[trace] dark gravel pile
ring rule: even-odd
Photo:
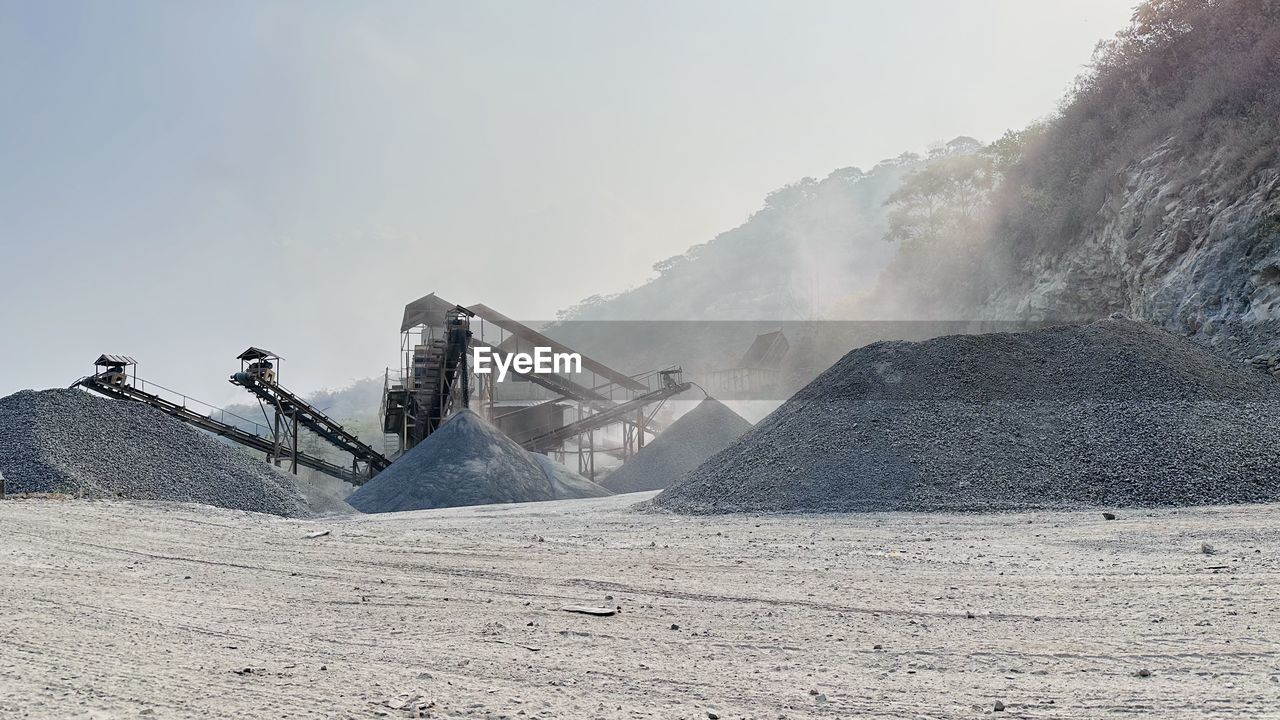
[[[1113,319],[1082,326],[1055,327],[1028,333],[954,336],[917,343],[880,342],[849,353],[745,435],[653,501],[656,506],[691,513],[754,511],[972,511],[1110,506],[1172,506],[1280,500],[1280,382],[1264,373],[1217,357],[1181,337],[1142,323]]]
[[[27,390],[0,399],[0,471],[7,477],[9,493],[61,493],[92,498],[115,498],[203,503],[219,507],[295,517],[341,511],[342,502],[317,495],[326,505],[313,511],[294,479],[150,407],[134,403],[102,399],[79,390]]]
[[[546,458],[529,453],[499,430],[468,409],[456,414],[422,442],[350,496],[347,501],[359,511],[374,513],[486,504],[513,503],[609,495],[608,491]]]
[[[751,424],[717,399],[708,397],[692,410],[680,417],[640,451],[606,478],[603,484],[615,493],[627,493],[663,489],[682,479],[707,459],[727,446],[751,428]]]

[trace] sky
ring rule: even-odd
[[[653,276],[652,265],[744,222],[772,189],[842,167],[863,166],[964,134],[988,141],[1051,113],[1098,43],[1128,22],[1132,0],[769,0],[273,1],[0,0],[0,392],[69,385],[103,352],[135,356],[142,377],[219,405],[249,397],[226,382],[240,350],[256,344],[286,357],[280,382],[298,391],[340,386],[396,363],[402,305],[431,291],[462,305],[482,302],[513,317],[544,320],[589,295],[621,291]]]

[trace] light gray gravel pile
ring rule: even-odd
[[[471,411],[465,410],[454,415],[437,430],[349,497],[347,501],[359,511],[375,513],[487,504],[514,503],[610,495],[608,491],[546,458],[529,453],[496,428]]]
[[[573,471],[545,455],[537,453],[529,453],[530,457],[537,463],[551,484],[553,493],[556,499],[567,499],[610,496],[613,492]]]
[[[290,473],[272,470],[273,474],[284,479],[300,496],[307,512],[299,516],[321,517],[340,515],[356,515],[361,514],[340,496],[321,484],[309,481]]]
[[[1172,506],[1276,501],[1280,493],[1280,382],[1264,373],[1217,357],[1180,336],[1132,320],[1110,319],[1083,326],[1062,326],[1027,333],[953,336],[918,343],[882,342],[852,351],[750,431],[653,501],[657,507],[696,513],[752,511],[988,511],[1026,508],[1120,506]]]
[[[140,404],[99,398],[80,390],[21,391],[0,400],[0,471],[6,475],[9,493],[59,493],[92,498],[116,498],[200,503],[226,508],[294,517],[342,512],[346,503],[326,496],[313,498],[324,506],[311,507],[293,478],[154,409]]]
[[[639,452],[607,477],[603,484],[615,493],[627,493],[663,489],[682,479],[707,459],[727,446],[751,428],[751,424],[717,399],[707,397],[692,410],[681,416]]]

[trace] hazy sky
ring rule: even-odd
[[[286,356],[283,382],[300,390],[341,385],[395,362],[401,306],[430,290],[464,305],[481,301],[518,318],[545,318],[590,294],[619,291],[649,278],[652,264],[743,222],[777,186],[849,165],[862,166],[962,134],[990,140],[1051,111],[1098,41],[1128,21],[1130,0],[621,1],[395,2],[169,2],[0,0],[0,395],[25,387],[64,386],[84,374],[101,351],[134,355],[147,378],[220,404],[248,396],[224,382],[240,349],[255,343]]]

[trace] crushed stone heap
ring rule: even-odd
[[[743,436],[654,500],[654,506],[689,513],[832,511],[982,511],[1109,506],[1173,506],[1274,501],[1280,498],[1280,382],[1267,374],[1221,358],[1170,332],[1129,320],[1109,319],[1086,325],[1054,327],[1027,333],[951,336],[920,342],[880,342],[852,351]]]
[[[627,493],[663,489],[680,480],[707,459],[727,446],[750,429],[753,425],[718,400],[708,396],[692,410],[681,416],[653,440],[604,480],[603,485],[615,493]]]
[[[441,427],[350,496],[347,501],[359,511],[375,513],[487,504],[512,503],[605,496],[610,492],[545,457],[529,453],[499,430],[468,409],[449,418]]]
[[[304,493],[299,481],[152,408],[136,403],[98,398],[84,391],[55,389],[39,391],[25,390],[0,399],[0,470],[7,480],[9,493],[56,493],[93,498],[116,498],[200,503],[225,508],[298,518],[352,510],[342,502],[317,491]]]

